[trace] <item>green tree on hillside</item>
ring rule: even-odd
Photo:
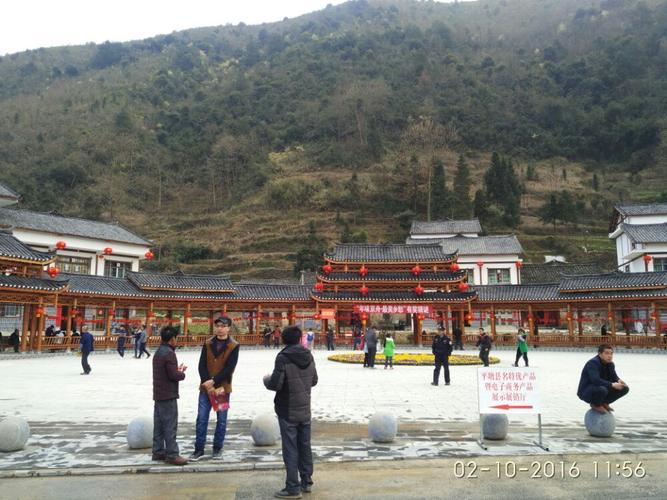
[[[452,204],[451,193],[446,186],[445,171],[445,167],[443,163],[440,159],[435,159],[430,167],[433,169],[432,183],[431,208],[429,212],[433,219],[442,219],[450,217],[452,208]]]
[[[472,184],[469,169],[462,153],[457,161],[452,193],[452,217],[456,219],[468,219],[472,211],[472,202],[470,198],[470,189]]]
[[[323,255],[326,250],[326,244],[324,240],[318,236],[315,223],[312,219],[308,225],[308,232],[304,240],[304,243],[298,251],[296,255],[296,259],[293,270],[295,275],[298,275],[301,270],[315,271],[321,264]]]
[[[494,152],[491,160],[491,164],[484,176],[485,188],[486,196],[489,202],[495,205],[502,212],[502,222],[511,227],[517,227],[520,221],[520,214],[521,186],[518,178],[514,170],[511,160],[501,157],[498,153]]]

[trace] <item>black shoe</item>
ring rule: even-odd
[[[301,492],[295,493],[290,493],[286,488],[274,493],[274,497],[279,498],[295,499],[299,499],[302,498]]]
[[[201,459],[204,455],[204,451],[202,450],[195,450],[190,456],[188,459],[190,461],[195,462]]]
[[[450,385],[450,382],[446,382],[445,385],[448,386]]]
[[[212,457],[213,460],[218,460],[222,459],[222,450],[213,450]]]
[[[301,489],[302,493],[311,493],[312,491],[312,484],[305,484],[307,485],[302,485]]]
[[[440,385],[439,384],[434,382],[431,382],[431,385],[436,386]]]
[[[153,453],[152,456],[152,460],[155,461],[165,461],[167,457],[165,452],[162,452],[158,453]]]

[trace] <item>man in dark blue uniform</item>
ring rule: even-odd
[[[580,399],[590,404],[591,408],[596,411],[602,413],[614,410],[609,404],[626,395],[629,391],[629,387],[624,381],[620,379],[616,373],[613,361],[613,347],[608,344],[601,344],[598,349],[598,355],[588,361],[585,365],[582,371],[577,394]]]
[[[440,327],[438,331],[438,335],[434,337],[432,345],[432,352],[435,358],[435,366],[433,374],[433,381],[431,385],[437,386],[441,367],[444,367],[444,371],[445,385],[450,385],[449,357],[452,352],[452,346],[450,338],[445,333],[444,328]]]

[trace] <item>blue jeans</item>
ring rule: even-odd
[[[209,399],[208,394],[200,392],[198,402],[198,412],[196,422],[196,430],[195,451],[203,451],[205,447],[209,417],[212,407]],[[228,410],[216,412],[217,417],[217,421],[213,441],[213,450],[218,451],[223,448],[224,440],[226,433],[227,416]]]

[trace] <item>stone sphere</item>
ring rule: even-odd
[[[152,417],[136,417],[130,422],[127,428],[127,440],[129,448],[134,449],[151,448],[153,443],[153,431],[154,427]]]
[[[5,452],[19,451],[23,449],[30,435],[30,428],[27,421],[21,417],[8,417],[1,422],[0,423],[0,451]]]
[[[611,437],[615,429],[615,419],[613,414],[609,412],[605,413],[600,413],[590,408],[585,415],[584,421],[587,430],[591,436],[598,437]]]
[[[484,439],[493,440],[503,440],[507,438],[509,422],[507,415],[501,414],[486,414],[482,416],[482,431]]]
[[[280,427],[276,415],[269,413],[259,415],[253,419],[250,430],[253,441],[256,446],[274,446],[280,437]]]
[[[373,442],[380,443],[388,443],[394,441],[398,428],[397,419],[393,414],[386,412],[377,412],[370,418],[368,426],[369,436]]]

